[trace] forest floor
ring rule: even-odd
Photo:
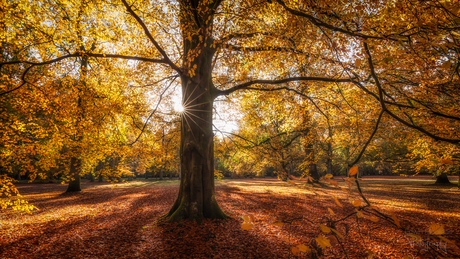
[[[305,183],[296,181],[289,183],[270,178],[225,180],[216,184],[216,197],[221,207],[232,219],[221,221],[204,220],[201,225],[185,221],[180,224],[158,224],[157,219],[168,211],[177,197],[179,180],[160,181],[148,180],[133,181],[128,184],[92,183],[82,182],[83,191],[79,193],[65,194],[66,184],[17,184],[18,188],[23,197],[39,209],[29,214],[8,209],[0,212],[0,258],[246,258],[312,258],[312,253],[297,252],[296,245],[304,244],[318,253],[320,258],[400,258],[436,258],[439,254],[427,248],[434,248],[441,253],[460,254],[460,205],[460,192],[455,185],[435,186],[433,177],[411,177],[364,177],[361,187],[365,196],[374,207],[386,215],[393,213],[400,222],[402,230],[382,219],[375,223],[365,212],[363,217],[350,216],[335,227],[343,237],[337,237],[323,233],[318,224],[309,223],[340,219],[356,211],[352,203],[357,197],[356,187],[352,187],[352,194],[339,188],[325,187],[305,187]],[[434,223],[443,224],[445,234],[441,236],[430,235],[429,227]],[[331,247],[322,249],[314,239],[322,235],[330,241]],[[252,217],[254,227],[249,230],[242,230],[243,216]],[[339,186],[346,187],[345,182],[336,176]],[[285,222],[282,226],[272,224],[277,220]],[[421,236],[424,240],[417,240],[417,236]]]

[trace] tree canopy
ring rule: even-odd
[[[281,100],[301,98],[305,109],[300,108],[296,118],[309,119],[296,121],[304,131],[309,120],[311,128],[322,126],[356,149],[355,156],[345,161],[349,167],[356,164],[383,124],[387,128],[403,127],[427,136],[433,140],[456,145],[460,144],[459,68],[460,32],[459,1],[338,1],[274,0],[226,1],[221,0],[157,1],[100,0],[64,1],[36,1],[18,0],[1,2],[1,35],[0,92],[2,115],[2,141],[1,166],[7,168],[18,161],[33,173],[38,168],[46,169],[59,157],[67,156],[77,168],[85,167],[82,158],[94,159],[128,151],[127,147],[145,138],[161,126],[171,109],[165,102],[178,92],[182,97],[180,156],[181,184],[179,196],[168,215],[171,220],[211,218],[226,218],[214,199],[214,162],[212,117],[214,102],[231,99],[239,103],[249,100],[253,91],[275,93],[269,97],[262,95],[258,100],[272,102],[273,106],[265,109],[284,110]],[[43,155],[32,164],[31,155]],[[66,175],[74,179],[71,169]],[[102,149],[111,151],[104,155]]]

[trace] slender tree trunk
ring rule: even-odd
[[[315,160],[314,148],[312,142],[311,144],[310,140],[305,140],[308,141],[305,146],[305,151],[306,157],[308,164],[308,169],[309,175],[315,180],[313,181],[318,181],[320,177],[319,174]]]
[[[159,176],[159,180],[163,180],[163,169],[160,169]]]
[[[70,163],[70,175],[71,179],[69,182],[66,192],[76,192],[81,191],[81,178],[79,173],[81,168],[81,159],[75,158],[77,157],[72,157]]]
[[[328,128],[328,135],[329,137],[327,145],[327,174],[329,174],[333,175],[332,160],[333,153],[332,150],[332,130],[330,126]]]
[[[90,182],[94,182],[95,180],[95,178],[93,174],[91,173],[89,173],[89,178]]]

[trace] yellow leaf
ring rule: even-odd
[[[316,238],[315,239],[320,246],[324,249],[328,247],[331,247],[330,241],[325,237],[321,236],[319,236]]]
[[[333,177],[333,175],[331,174],[326,174],[325,177],[327,179],[329,179]]]
[[[312,250],[307,246],[302,244],[298,245],[297,244],[297,248],[302,252],[308,253]]]
[[[358,210],[356,214],[358,218],[362,218],[365,216],[359,211]]]
[[[253,228],[253,224],[248,222],[244,222],[241,227],[243,230],[249,230]]]
[[[361,206],[361,201],[358,199],[356,199],[352,202],[353,206],[357,207]]]
[[[339,201],[334,195],[333,198],[335,202],[338,206],[343,207]]]
[[[335,234],[341,238],[343,238],[343,235],[339,232],[336,230],[332,228],[331,229]]]
[[[435,223],[434,223],[430,225],[429,230],[429,234],[434,235],[441,235],[445,233],[443,225]]]
[[[326,179],[326,181],[333,185],[337,186],[338,184],[338,182],[334,180],[330,180]]]
[[[276,226],[280,227],[284,225],[284,223],[279,221],[275,222],[274,221],[273,225]]]
[[[324,233],[330,233],[331,231],[332,230],[328,227],[322,224],[321,223],[320,228]]]
[[[298,248],[294,246],[292,248],[291,246],[291,251],[294,255],[298,255],[300,252],[299,248]]]
[[[335,214],[332,209],[328,208],[329,213],[333,216],[335,216]]]
[[[352,166],[354,167],[350,168],[349,172],[349,176],[352,176],[357,174],[358,172],[358,167],[356,166]]]
[[[250,218],[247,216],[242,216],[242,219],[246,222],[250,222]]]

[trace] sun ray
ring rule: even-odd
[[[197,96],[192,100],[188,101],[190,102],[185,102],[184,107],[187,107],[189,103],[191,103],[203,95],[205,92],[202,93]]]
[[[188,116],[184,113],[181,115],[184,117],[185,121],[189,128],[191,133],[192,133],[193,138],[196,142],[197,140],[188,121],[187,122],[187,118],[184,116]]]
[[[186,113],[184,113],[187,117],[188,115],[190,119],[204,132],[205,132],[203,128],[191,117]],[[192,133],[193,135],[193,130]]]

